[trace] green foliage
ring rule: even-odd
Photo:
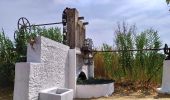
[[[53,40],[61,43],[62,41],[62,37],[60,28],[53,28],[53,27],[46,29],[48,28],[42,27],[44,28],[37,27],[33,27],[33,30],[30,35],[32,37],[39,36],[43,36]]]
[[[130,26],[128,29],[128,24],[127,26],[125,22],[124,21],[121,28],[121,26],[119,23],[117,29],[115,32],[116,38],[115,42],[116,42],[117,49],[120,50],[125,50],[121,52],[119,52],[120,59],[119,57],[120,66],[123,70],[124,71],[124,75],[128,75],[127,74],[131,76],[132,74],[133,60],[134,62],[133,52],[129,52],[126,50],[133,49],[134,47],[134,37],[133,39],[134,35],[133,37],[136,27],[134,26]]]
[[[14,46],[13,48],[13,44],[11,40],[5,36],[4,31],[0,32],[0,86],[5,86],[9,85],[13,83],[14,73],[15,57],[15,52],[13,50]]]
[[[20,31],[15,31],[16,34],[16,38],[14,42],[15,49],[16,53],[16,59],[17,57],[16,62],[24,61],[22,62],[26,61],[26,54],[27,46],[27,42],[29,35],[29,33],[27,32],[24,33],[23,31],[18,32]]]
[[[15,43],[16,51],[18,58],[19,63],[21,61],[26,61],[26,57],[27,43],[31,40],[29,39],[33,39],[37,36],[43,36],[53,40],[61,43],[62,41],[62,36],[60,32],[60,29],[58,28],[48,28],[48,29],[44,27],[43,28],[37,27],[33,27],[33,28],[31,32],[31,33],[20,31],[16,31],[16,36]]]
[[[144,81],[148,81],[148,83],[152,79],[156,81],[160,81],[160,78],[156,78],[160,76],[162,75],[160,75],[161,71],[160,69],[162,69],[162,63],[164,58],[162,54],[161,54],[157,51],[138,51],[135,55],[135,68],[136,66],[135,71],[136,72],[137,72],[136,70],[141,70],[141,74],[135,73],[136,77],[136,78],[141,79]],[[149,29],[145,31],[140,34],[136,37],[136,49],[140,49],[153,48],[157,49],[161,47],[162,45],[161,41],[160,41],[157,31],[154,31],[153,29]]]
[[[165,56],[158,51],[139,51],[131,52],[133,51],[128,51],[126,50],[135,49],[144,49],[155,48],[155,49],[159,48],[163,45],[162,44],[158,35],[158,32],[152,29],[148,29],[140,33],[138,33],[137,34],[135,25],[129,27],[126,23],[121,24],[123,25],[119,24],[115,32],[115,49],[122,50],[124,50],[116,53],[110,52],[97,53],[95,57],[95,76],[100,78],[103,74],[104,78],[107,78],[114,79],[118,82],[119,82],[125,79],[126,80],[138,82],[148,85],[151,82],[159,83],[161,81],[162,69],[164,57]],[[113,50],[113,47],[103,43],[102,50]]]
[[[113,59],[113,54],[110,52],[106,52],[102,53],[102,54],[104,61],[105,73],[108,73],[106,74],[108,78],[109,76],[111,79],[111,76],[110,76],[112,72],[112,65],[113,61],[112,63]],[[112,47],[104,43],[102,47],[102,49],[103,51],[107,51],[112,50]]]

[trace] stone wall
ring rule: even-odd
[[[53,87],[59,87],[61,88],[68,87],[68,67],[69,69],[68,55],[69,47],[51,40],[43,37],[38,37],[37,39],[36,37],[36,42],[33,46],[29,45],[28,44],[27,53],[27,62],[25,63],[18,63],[17,62],[15,72],[16,70],[15,79],[14,99],[15,100],[38,100],[38,95],[39,91],[45,89]]]

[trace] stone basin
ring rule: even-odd
[[[103,81],[103,83],[99,82],[95,83],[94,81],[94,84],[90,82],[89,84],[77,84],[76,89],[76,98],[94,98],[103,97],[107,97],[111,95],[112,95],[112,94],[114,91],[114,81]]]
[[[41,91],[39,95],[40,100],[73,100],[73,90],[71,89],[61,88],[53,87],[55,88],[46,89]]]

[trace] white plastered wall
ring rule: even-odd
[[[165,60],[163,63],[163,70],[162,83],[161,88],[159,88],[157,89],[159,93],[165,93],[170,94],[170,60]]]
[[[87,79],[89,74],[90,77],[94,74],[93,70],[91,70],[95,67],[90,67],[91,69],[87,69],[90,68],[88,66],[84,65],[83,60],[80,49],[76,48],[77,49],[69,49],[69,47],[60,43],[54,41],[47,38],[41,37],[40,36],[35,39],[35,44],[31,46],[32,45],[28,44],[27,51],[27,62],[19,63],[16,64],[15,71],[15,80],[14,95],[13,99],[16,100],[38,100],[39,91],[49,88],[56,87],[73,89],[74,91],[74,98],[76,94],[76,86],[77,78],[81,71],[85,72]]]
[[[27,62],[23,63],[17,63],[15,69],[15,80],[14,95],[13,99],[16,100],[38,100],[39,91],[45,89],[53,87],[67,88],[68,86],[68,72],[69,64],[68,55],[69,47],[62,44],[46,38],[42,37],[37,37],[36,39],[36,43],[32,46],[28,44],[27,51]]]
[[[87,78],[88,78],[88,69],[86,68],[89,68],[85,65],[84,65],[82,56],[81,55],[81,51],[77,48],[75,49],[70,49],[69,52],[69,88],[74,90],[74,98],[76,95],[76,89],[77,79],[80,73],[80,72],[84,72]]]

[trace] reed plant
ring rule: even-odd
[[[6,87],[4,86],[12,85],[14,76],[14,67],[16,58],[15,57],[16,55],[14,51],[13,50],[14,46],[12,41],[6,36],[5,35],[4,31],[2,29],[2,32],[0,32],[0,86]]]
[[[159,36],[158,37],[158,32],[151,28],[139,33],[138,33],[136,29],[137,29],[135,25],[129,26],[125,23],[121,24],[117,24],[119,25],[115,31],[115,39],[114,41],[115,47],[107,45],[108,44],[103,44],[101,50],[123,50],[125,51],[117,52],[107,52],[97,53],[94,59],[95,63],[95,76],[98,77],[98,76],[116,80],[118,82],[126,81],[137,82],[147,86],[151,83],[155,83],[158,84],[161,82],[162,72],[163,61],[165,57],[161,52],[157,50],[151,51],[136,51],[132,52],[127,50],[134,49],[148,49],[153,48],[157,49],[161,47],[162,43]]]

